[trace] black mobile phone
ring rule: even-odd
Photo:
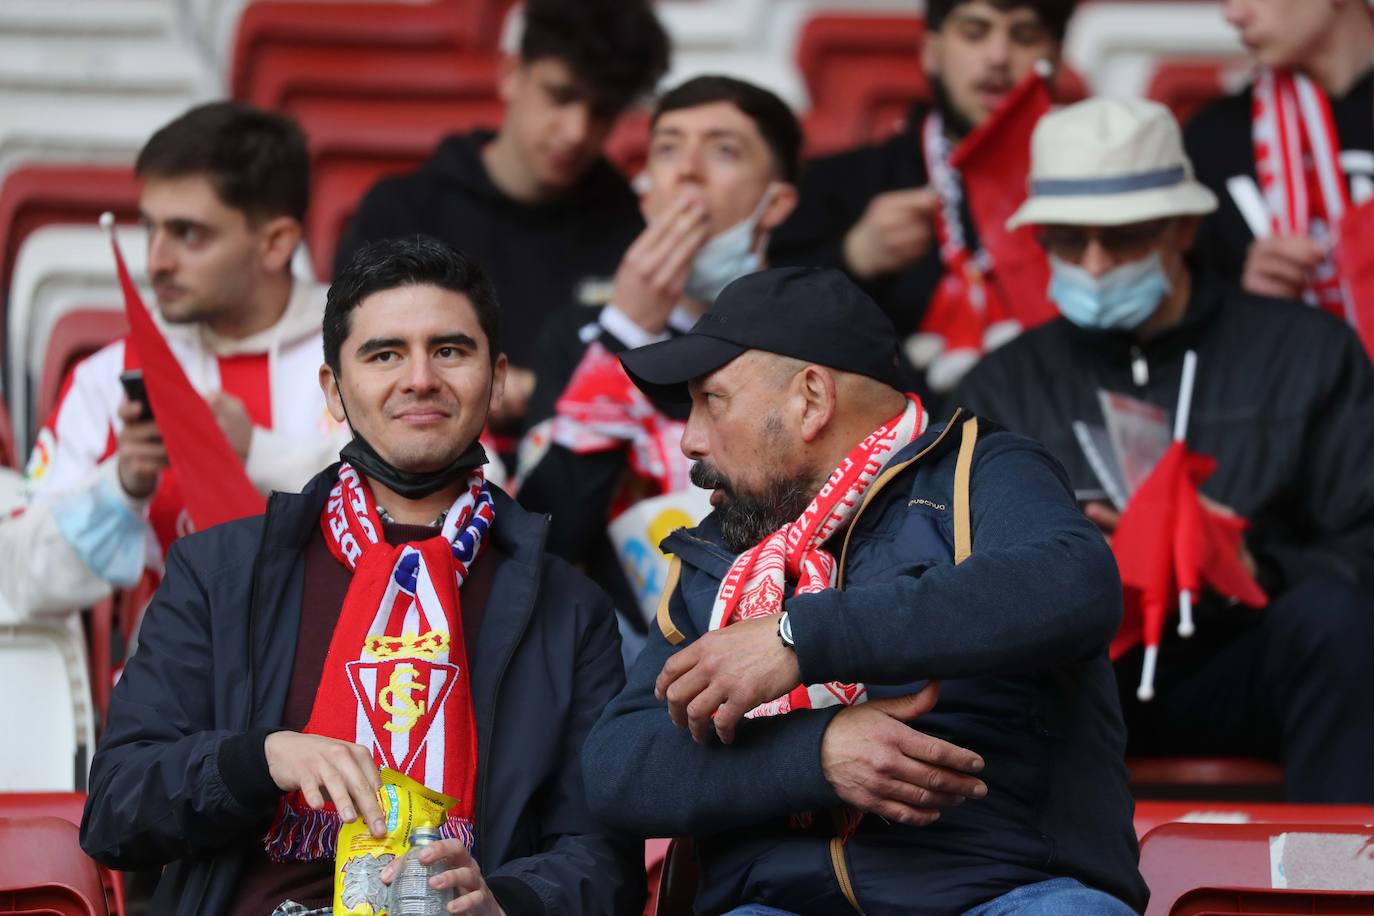
[[[142,408],[141,420],[153,420],[153,413],[151,403],[149,399],[142,371],[136,369],[126,371],[120,374],[119,378],[127,399],[131,402],[140,404]]]

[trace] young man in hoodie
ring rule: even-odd
[[[1374,195],[1374,16],[1365,0],[1227,0],[1225,13],[1261,69],[1253,85],[1202,110],[1189,125],[1184,140],[1199,177],[1220,199],[1219,209],[1203,221],[1197,245],[1200,260],[1222,277],[1260,295],[1304,300],[1348,319],[1347,304],[1332,255],[1340,234],[1340,214]],[[1279,142],[1277,127],[1282,112],[1290,145]]]
[[[308,159],[303,135],[291,120],[230,101],[196,106],[155,133],[137,157],[141,219],[148,232],[148,270],[156,300],[155,318],[192,385],[203,395],[259,491],[295,490],[328,462],[348,433],[345,426],[332,420],[314,382],[325,290],[291,276],[290,263],[301,238],[308,194]],[[47,608],[70,596],[72,608],[138,582],[146,570],[156,571],[172,542],[192,529],[156,420],[126,398],[119,375],[138,366],[136,353],[125,338],[107,346],[73,368],[56,408],[40,432],[27,469],[32,496],[26,512],[40,516],[31,542],[53,548],[35,551],[26,567],[34,580],[22,599],[28,609]],[[55,563],[62,563],[61,575],[49,575]],[[68,563],[73,550],[82,563]]]
[[[687,489],[687,463],[677,456],[684,412],[669,414],[649,403],[624,374],[616,357],[622,351],[686,332],[728,282],[762,268],[767,237],[797,205],[795,183],[802,136],[799,124],[787,105],[770,91],[731,77],[710,75],[692,79],[663,95],[654,112],[646,174],[650,183],[641,203],[648,225],[621,258],[609,304],[598,310],[571,305],[550,320],[540,341],[540,377],[528,419],[536,421],[522,450],[519,498],[526,508],[552,513],[551,550],[587,568],[627,612],[637,604],[607,534],[607,523],[635,502]],[[643,633],[642,619],[631,613],[635,631]],[[634,649],[639,641],[626,632],[626,644]]]
[[[1116,392],[1175,412],[1189,350],[1198,355],[1186,436],[1188,449],[1217,460],[1215,471],[1199,486],[1204,497],[1249,520],[1237,557],[1265,590],[1270,601],[1262,611],[1236,605],[1209,591],[1195,602],[1196,634],[1185,640],[1168,624],[1160,647],[1154,699],[1137,701],[1144,654],[1138,649],[1119,658],[1117,669],[1132,751],[1147,754],[1248,754],[1282,761],[1290,801],[1309,803],[1374,803],[1374,707],[1350,699],[1366,690],[1368,662],[1374,650],[1374,372],[1356,336],[1338,317],[1293,302],[1257,296],[1210,277],[1186,258],[1201,217],[1216,210],[1216,197],[1193,178],[1177,125],[1167,109],[1151,101],[1098,99],[1041,118],[1034,135],[1030,198],[1012,220],[1038,227],[1053,268],[1050,294],[1063,316],[1022,335],[980,362],[956,393],[958,402],[1043,443],[1062,462],[1086,512],[1110,537],[1116,529],[1119,513],[1097,495],[1104,487],[1074,435],[1074,422],[1101,425],[1100,391]]]
[[[598,304],[624,250],[644,225],[627,181],[603,156],[603,146],[620,113],[640,96],[651,91],[668,66],[669,43],[647,0],[531,0],[527,5],[519,55],[506,59],[499,89],[506,108],[499,131],[479,130],[446,138],[426,165],[414,173],[382,180],[364,197],[339,248],[334,267],[337,274],[362,243],[423,232],[447,240],[486,266],[500,294],[510,327],[522,329],[505,342],[512,367],[505,404],[494,420],[519,420],[535,384],[535,344],[542,322],[553,310],[575,300]]]
[[[936,191],[938,175],[949,171],[947,159],[959,140],[990,117],[1006,94],[1041,61],[1056,63],[1075,0],[931,0],[927,2],[921,60],[934,94],[934,104],[913,107],[904,129],[884,143],[826,157],[809,165],[800,186],[800,207],[771,239],[771,261],[780,265],[820,265],[843,269],[877,300],[904,339],[917,330],[946,270],[946,259],[959,252],[981,253],[979,229],[962,203]],[[926,384],[942,393],[957,380],[957,370],[946,378],[932,370]],[[949,237],[962,239],[961,246],[940,245],[937,223],[944,220]]]

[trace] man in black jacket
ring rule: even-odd
[[[931,154],[941,155],[989,117],[1005,95],[1042,60],[1056,62],[1075,0],[931,0],[926,4],[925,37],[921,51],[923,66],[934,92],[935,105],[914,107],[903,130],[883,144],[846,152],[810,163],[802,179],[799,208],[772,238],[770,252],[774,264],[833,266],[844,270],[877,300],[904,339],[917,330],[944,271],[934,223],[942,200],[932,186]],[[958,207],[965,247],[977,252],[979,234],[965,206]],[[945,141],[931,149],[935,136]]]
[[[1365,0],[1233,0],[1225,5],[1227,17],[1262,68],[1255,84],[1202,110],[1188,125],[1184,140],[1200,181],[1212,189],[1221,200],[1218,210],[1204,220],[1196,247],[1201,261],[1212,271],[1256,294],[1294,300],[1319,294],[1311,280],[1326,267],[1332,238],[1339,232],[1323,199],[1334,191],[1346,195],[1343,205],[1363,203],[1374,193],[1374,16]],[[1329,167],[1337,182],[1326,188],[1317,182],[1298,190],[1312,195],[1300,212],[1288,212],[1287,195],[1291,190],[1280,142],[1263,139],[1273,122],[1255,100],[1278,99],[1311,89],[1306,103],[1290,108],[1289,135],[1301,144],[1303,184],[1308,180],[1307,166]],[[1329,295],[1323,304],[1339,315],[1344,311]],[[1319,148],[1310,147],[1309,128],[1317,127]],[[1267,159],[1262,170],[1256,166],[1260,154]]]
[[[500,295],[511,331],[504,343],[511,363],[506,402],[494,419],[520,420],[534,385],[535,343],[546,316],[574,300],[598,304],[623,252],[643,227],[635,196],[624,177],[601,154],[619,113],[652,88],[668,67],[668,39],[647,0],[533,0],[524,6],[524,29],[518,56],[506,59],[499,89],[506,108],[499,131],[478,130],[445,138],[429,162],[414,174],[383,179],[363,199],[335,255],[336,274],[364,242],[419,233],[439,236],[486,266]]]
[[[767,236],[794,208],[802,130],[790,108],[772,92],[734,78],[709,75],[695,78],[662,95],[654,112],[645,174],[650,182],[641,204],[650,224],[622,257],[608,305],[599,309],[570,305],[547,323],[540,346],[540,375],[528,420],[538,421],[522,448],[518,498],[524,507],[553,515],[549,550],[587,568],[629,614],[624,635],[631,652],[642,642],[643,620],[637,605],[657,606],[657,592],[645,587],[662,581],[651,574],[628,583],[607,535],[607,523],[620,511],[643,499],[675,494],[688,487],[685,461],[674,459],[685,411],[653,408],[634,389],[614,358],[623,351],[686,332],[726,284],[763,266]],[[595,391],[597,419],[579,414],[597,360],[621,385]],[[647,449],[667,454],[651,468],[635,459]],[[614,403],[624,415],[609,421],[604,413]],[[580,371],[582,384],[569,389],[569,381]]]
[[[968,415],[930,426],[919,399],[896,388],[896,335],[877,305],[839,271],[790,268],[759,272],[733,282],[688,335],[623,354],[626,369],[647,394],[691,402],[682,448],[715,508],[700,526],[671,533],[662,546],[675,557],[670,587],[625,690],[608,708],[585,744],[588,796],[614,823],[647,836],[694,836],[702,872],[695,912],[726,913],[1122,914],[1145,904],[1123,762],[1124,733],[1106,648],[1121,616],[1120,586],[1110,551],[1075,506],[1061,469],[1041,446]]]
[[[329,913],[338,827],[359,817],[380,837],[384,826],[376,795],[381,765],[459,799],[444,827],[447,838],[431,847],[451,864],[441,880],[476,914],[634,913],[642,897],[642,849],[599,827],[583,796],[579,754],[584,735],[624,681],[613,611],[604,594],[543,548],[548,519],[530,515],[482,477],[479,432],[502,393],[505,358],[499,355],[499,313],[491,284],[477,265],[435,239],[375,243],[362,250],[328,293],[321,383],[335,417],[349,421],[356,438],[299,494],[273,493],[265,515],[224,525],[178,541],[143,625],[140,646],[112,696],[105,735],[93,763],[81,843],[94,858],[118,868],[165,866],[152,908],[162,914]]]
[[[1355,335],[1337,318],[1299,303],[1263,298],[1208,281],[1184,260],[1201,215],[1215,208],[1215,197],[1194,180],[1172,116],[1155,103],[1096,99],[1043,118],[1033,142],[1032,197],[1013,220],[1038,225],[1053,266],[1052,295],[1064,317],[1023,336],[981,362],[956,394],[959,402],[1042,442],[1063,462],[1088,514],[1110,535],[1119,515],[1091,492],[1102,487],[1075,439],[1074,421],[1101,424],[1098,391],[1119,392],[1173,412],[1178,401],[1185,352],[1199,356],[1186,439],[1191,450],[1217,458],[1217,472],[1201,486],[1204,496],[1251,520],[1240,556],[1271,597],[1263,612],[1210,600],[1200,607],[1195,636],[1185,641],[1166,626],[1153,701],[1140,704],[1134,696],[1142,655],[1129,653],[1117,664],[1133,751],[1149,753],[1255,754],[1282,760],[1290,799],[1308,802],[1374,802],[1374,709],[1349,698],[1363,694],[1374,641],[1374,373]]]

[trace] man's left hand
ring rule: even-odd
[[[783,645],[777,633],[779,614],[735,623],[708,633],[670,658],[665,664],[655,684],[655,697],[667,701],[671,718],[678,727],[688,727],[697,743],[706,743],[713,729],[725,745],[733,742],[737,723],[758,704],[779,698],[800,684],[800,671],[795,652]]]
[[[206,399],[218,424],[240,459],[246,461],[251,444],[253,424],[242,401],[233,395],[223,391],[218,391],[210,393]]]
[[[489,889],[478,865],[460,840],[451,838],[429,844],[418,852],[418,858],[426,866],[441,858],[446,859],[447,870],[430,878],[430,886],[435,889],[454,888],[455,898],[446,905],[447,912],[466,913],[476,916],[505,916],[504,912]],[[380,876],[383,884],[390,885],[395,876],[399,859],[387,864]]]

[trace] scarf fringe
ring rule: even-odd
[[[339,833],[344,823],[338,813],[333,809],[315,810],[308,808],[301,810],[290,804],[282,804],[277,817],[264,840],[266,852],[271,861],[278,864],[296,861],[316,861],[336,858]],[[442,839],[459,839],[469,851],[473,850],[475,840],[474,823],[468,819],[452,816],[439,828]]]

